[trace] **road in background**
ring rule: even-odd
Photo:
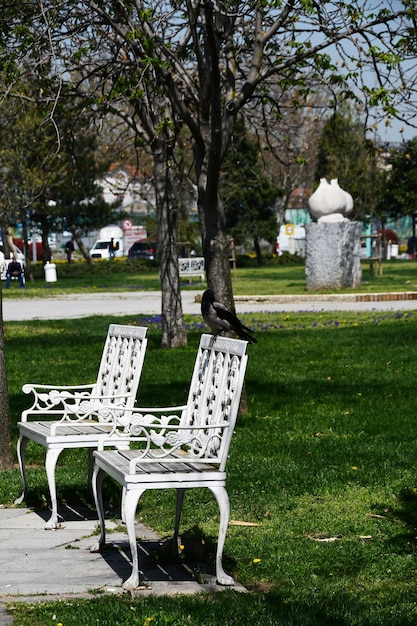
[[[77,318],[96,315],[112,315],[117,316],[141,314],[157,315],[161,313],[161,291],[148,291],[144,292],[114,292],[66,295],[43,298],[20,298],[3,300],[3,321],[21,321],[37,319],[54,319]],[[282,296],[247,296],[235,297],[237,313],[254,312],[310,312],[333,311],[401,311],[417,309],[417,293],[413,292],[406,293],[368,294],[345,294]],[[197,298],[202,294],[203,290],[182,291],[183,313],[200,315],[200,304]]]

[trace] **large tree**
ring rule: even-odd
[[[49,104],[49,118],[56,121],[59,101],[63,93],[67,99],[71,94],[80,103],[82,112],[88,111],[100,123],[107,114],[112,120],[119,117],[130,129],[135,148],[147,148],[153,159],[162,291],[163,336],[162,344],[165,348],[187,344],[182,310],[176,239],[177,204],[173,154],[179,124],[169,99],[159,87],[153,61],[148,52],[149,42],[143,37],[142,55],[135,48],[136,32],[130,25],[130,2],[113,3],[109,6],[103,3],[57,3],[52,0],[40,3],[23,0],[18,7],[7,7],[0,22],[0,36],[3,40],[5,53],[2,58],[0,49],[0,68],[3,61],[12,92],[15,74],[19,75],[22,55],[29,61],[32,73],[41,72],[47,65],[52,80],[44,81],[40,98]]]
[[[151,44],[145,36],[140,54],[136,49],[137,33],[130,31],[129,14],[123,4],[116,3],[110,7],[97,3],[73,6],[69,2],[61,13],[61,30],[50,30],[51,40],[61,47],[60,52],[72,81],[68,89],[86,106],[90,106],[97,119],[108,115],[113,119],[120,118],[129,129],[134,148],[146,149],[152,158],[158,231],[158,248],[162,294],[162,347],[185,346],[187,341],[182,311],[176,231],[179,208],[177,191],[179,187],[174,166],[177,135],[181,127],[181,123],[168,97],[159,86],[157,72],[152,58],[145,51]],[[74,37],[62,37],[70,24]],[[94,28],[91,27],[91,14],[96,16]]]

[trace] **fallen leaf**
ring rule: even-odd
[[[333,542],[341,539],[343,537],[339,536],[335,536],[337,537],[309,537],[313,540],[319,542]]]

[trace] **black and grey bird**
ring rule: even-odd
[[[257,341],[252,335],[255,331],[243,325],[236,315],[230,311],[222,304],[215,301],[214,291],[209,289],[204,292],[202,297],[201,308],[202,315],[204,320],[216,336],[224,332],[232,331],[240,337],[250,343],[257,343]]]

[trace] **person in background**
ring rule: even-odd
[[[408,239],[407,246],[407,253],[409,257],[412,261],[415,257],[416,252],[417,248],[417,244],[416,237],[412,236]]]
[[[7,269],[6,276],[6,288],[10,288],[10,283],[12,278],[15,278],[19,280],[19,284],[20,288],[25,288],[25,283],[24,274],[22,265],[14,258],[9,264]]]
[[[72,237],[70,240],[66,242],[65,246],[65,250],[67,258],[68,263],[71,263],[72,261],[72,254],[74,251],[74,240]]]
[[[119,248],[118,242],[114,243],[114,238],[111,238],[110,242],[109,243],[109,256],[110,260],[114,259],[115,258],[115,254],[116,252]]]

